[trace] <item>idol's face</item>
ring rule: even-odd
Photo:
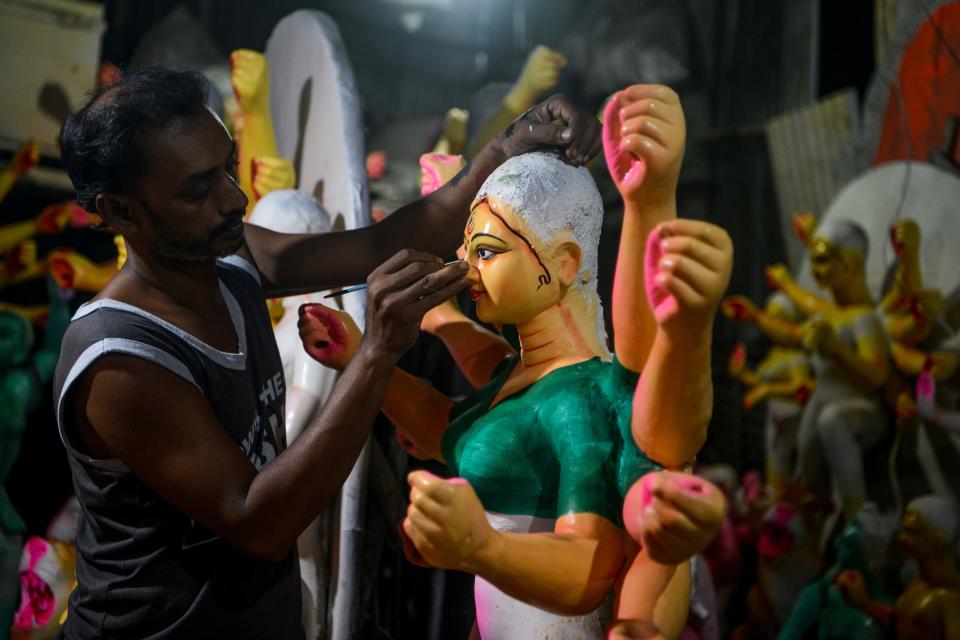
[[[898,547],[903,554],[912,558],[916,558],[933,551],[939,550],[943,545],[942,535],[938,531],[920,511],[909,507],[902,519],[898,535]]]
[[[129,190],[130,214],[135,226],[131,240],[138,249],[145,250],[156,258],[180,262],[203,262],[234,253],[244,244],[243,217],[247,201],[237,181],[237,153],[235,144],[220,121],[209,112],[203,111],[194,115],[181,118],[165,128],[148,133],[143,145],[145,169]]]
[[[560,300],[561,291],[549,253],[549,247],[542,246],[537,238],[528,231],[522,219],[506,207],[495,210],[485,201],[481,201],[472,211],[465,228],[464,238],[465,258],[470,267],[467,278],[470,283],[470,294],[476,305],[477,316],[484,322],[499,324],[520,324],[529,320]]]
[[[826,239],[818,237],[813,240],[811,251],[811,265],[812,275],[820,287],[829,289],[839,283],[843,275],[844,267],[841,252]]]

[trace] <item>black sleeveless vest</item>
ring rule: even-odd
[[[285,385],[282,366],[255,268],[237,255],[218,261],[220,288],[238,336],[239,353],[220,352],[169,323],[131,305],[107,299],[80,306],[65,335],[54,381],[55,407],[61,438],[67,449],[74,485],[82,509],[77,536],[77,587],[71,597],[65,630],[67,638],[251,638],[302,639],[301,592],[295,549],[280,563],[258,560],[236,550],[166,502],[117,460],[93,459],[82,450],[69,409],[69,397],[77,381],[96,359],[107,354],[126,354],[152,361],[195,385],[210,404],[225,430],[259,470],[283,449]]]

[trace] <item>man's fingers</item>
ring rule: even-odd
[[[437,256],[424,252],[408,249],[403,249],[395,254],[376,269],[371,275],[376,274],[389,274],[397,272],[411,262],[421,262],[442,264],[443,260]]]
[[[460,278],[455,280],[442,289],[432,294],[425,296],[416,302],[414,306],[417,313],[421,316],[425,314],[431,309],[454,296],[461,291],[469,286],[469,282],[464,278]]]
[[[415,261],[409,263],[395,272],[385,277],[382,288],[385,290],[399,290],[404,289],[412,284],[423,280],[442,269],[442,263],[431,261],[427,262],[423,261]]]
[[[466,282],[465,276],[467,269],[467,264],[461,260],[431,272],[410,282],[399,294],[402,301],[410,303],[418,303],[418,307],[422,306],[421,302],[427,299],[434,304],[423,308],[423,313],[435,306],[464,287]],[[446,291],[453,284],[453,293],[437,299],[436,294]]]

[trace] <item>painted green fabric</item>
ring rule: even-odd
[[[452,472],[470,481],[488,512],[552,519],[570,513],[594,513],[622,526],[621,509],[626,492],[641,475],[661,468],[644,455],[634,443],[630,429],[633,395],[639,375],[622,367],[616,359],[609,363],[596,358],[555,370],[532,385],[488,408],[520,359],[510,357],[496,369],[493,379],[483,388],[454,406],[442,442],[442,453]]]

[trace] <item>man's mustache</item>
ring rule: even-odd
[[[215,237],[234,230],[238,225],[242,224],[244,212],[241,210],[229,213],[226,219],[211,232],[211,237]]]

